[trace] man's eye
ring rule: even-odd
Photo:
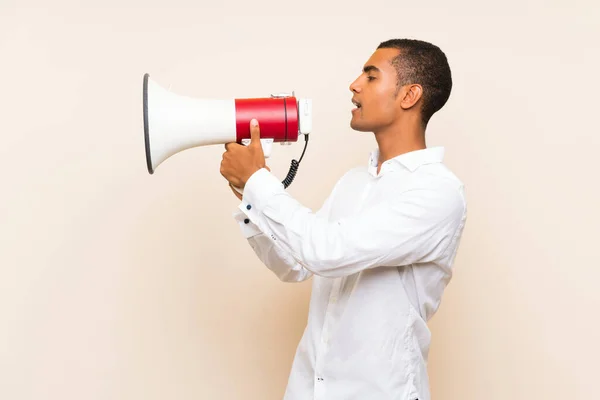
[[[371,81],[375,79],[375,77],[371,76],[369,76],[367,77],[368,81]]]

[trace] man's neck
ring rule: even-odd
[[[402,154],[426,148],[425,133],[424,128],[412,126],[414,127],[396,127],[377,132],[375,134],[375,138],[377,142],[379,150],[379,156],[377,170],[378,175],[382,165],[386,161],[387,161]]]

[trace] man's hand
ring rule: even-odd
[[[246,146],[234,142],[225,144],[226,149],[222,159],[220,171],[223,177],[233,186],[243,189],[248,179],[257,171],[262,168],[266,167],[264,154],[260,140],[260,132],[257,120],[253,119],[250,124],[251,142]]]
[[[240,193],[235,189],[231,183],[229,183],[229,187],[230,187],[234,195],[241,201],[243,197],[241,193]],[[269,167],[267,166],[263,167],[265,168],[269,171],[271,171]]]

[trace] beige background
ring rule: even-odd
[[[298,2],[268,1],[103,1],[101,6],[85,6],[75,1],[0,2],[0,398],[5,400],[280,399],[306,318],[310,284],[283,284],[257,261],[231,217],[237,203],[218,171],[222,146],[191,149],[167,160],[152,177],[146,171],[143,146],[141,94],[143,73],[177,93],[206,98],[262,97],[289,90],[314,100],[314,133],[291,193],[306,205],[317,209],[341,174],[350,167],[365,163],[375,143],[371,135],[354,132],[348,127],[351,106],[348,87],[379,42],[392,37],[413,37],[436,42],[449,56],[455,84],[449,104],[430,122],[427,144],[447,147],[447,164],[466,183],[470,215],[456,263],[456,274],[432,323],[433,338],[430,368],[434,400],[598,399],[600,296],[598,154],[599,7],[595,1],[413,2],[388,1]],[[303,150],[300,143],[289,147],[275,146],[270,166],[283,179],[290,161]]]

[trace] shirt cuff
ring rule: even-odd
[[[242,211],[236,210],[233,214],[234,219],[238,222],[241,231],[244,237],[248,239],[262,233],[258,227],[253,223],[251,221],[248,216],[246,216]]]
[[[262,211],[272,197],[278,194],[285,193],[285,190],[282,183],[272,174],[267,169],[263,168],[254,173],[248,180],[245,185],[243,191],[242,203],[237,207],[251,219],[252,214],[258,212]]]

